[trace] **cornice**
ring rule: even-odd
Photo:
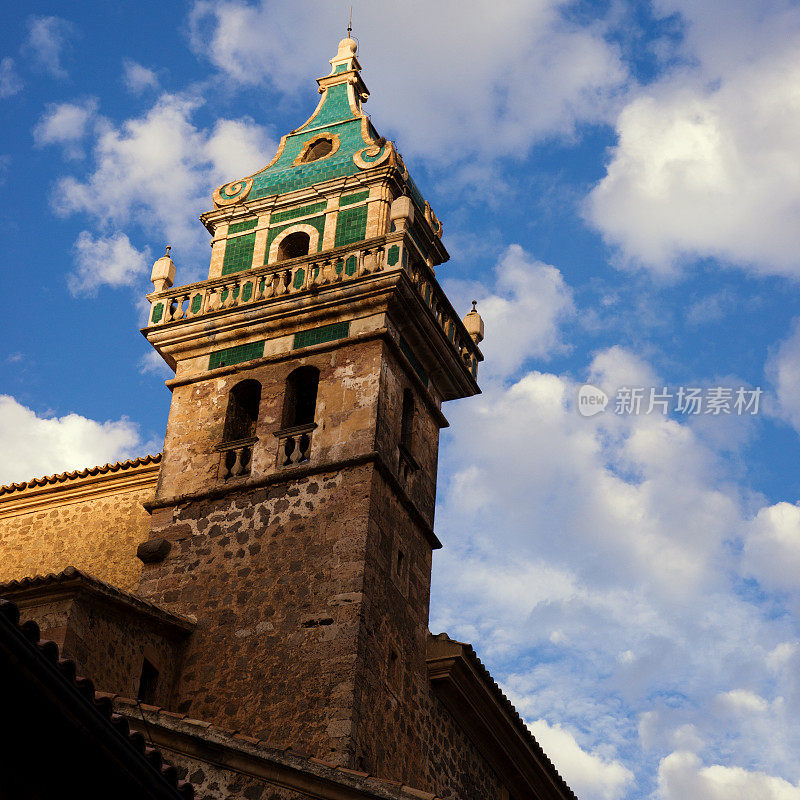
[[[120,462],[77,472],[64,473],[4,487],[0,495],[0,519],[13,517],[32,512],[81,502],[102,497],[135,491],[155,485],[160,468],[161,454],[132,461]]]

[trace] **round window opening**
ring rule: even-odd
[[[316,141],[306,152],[302,160],[305,163],[316,161],[330,154],[334,148],[333,139],[325,137]]]

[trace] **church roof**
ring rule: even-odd
[[[394,144],[378,134],[361,107],[370,95],[360,75],[361,68],[355,54],[356,42],[349,38],[341,41],[336,55],[331,61],[331,73],[318,80],[321,97],[315,111],[305,123],[282,138],[276,155],[263,169],[249,176],[223,185],[214,192],[214,202],[217,207],[274,196],[309,187],[326,180],[356,176],[366,169],[385,164],[397,166],[402,170],[413,199],[421,211],[425,208],[425,202],[413,181],[408,175]],[[316,141],[328,138],[333,148],[326,156],[307,161],[306,154]]]
[[[87,468],[54,474],[21,482],[17,482],[6,485],[0,485],[0,496],[35,488],[70,481],[76,479],[130,471],[143,467],[160,463],[162,455],[160,453],[153,455],[149,455]]]
[[[182,634],[187,634],[195,628],[195,622],[190,618],[165,609],[142,597],[114,586],[72,566],[68,566],[60,572],[25,577],[0,583],[0,595],[17,600],[33,593],[40,597],[52,590],[79,590],[110,603],[124,607],[125,611],[143,615]]]

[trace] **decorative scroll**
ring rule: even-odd
[[[380,165],[388,161],[394,150],[391,142],[386,142],[382,145],[374,144],[360,150],[355,153],[353,157],[354,163],[361,169],[366,169]]]
[[[214,190],[213,199],[216,207],[222,207],[235,204],[246,199],[253,185],[253,178],[247,178],[226,184]]]

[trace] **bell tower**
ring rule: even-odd
[[[361,76],[354,40],[341,41],[329,74],[319,80],[320,103],[308,121],[282,139],[273,161],[257,173],[221,186],[214,193],[214,208],[200,218],[212,236],[209,279],[178,287],[169,253],[154,263],[146,337],[173,370],[171,404],[149,538],[138,551],[145,565],[139,595],[198,621],[169,702],[172,710],[343,765],[398,779],[421,772],[421,744],[410,734],[427,678],[425,663],[432,551],[441,546],[433,530],[439,430],[448,424],[440,408],[444,401],[476,394],[483,324],[474,308],[462,322],[438,284],[434,269],[448,259],[439,220],[418,190],[393,143],[378,135],[362,108],[369,95]]]

